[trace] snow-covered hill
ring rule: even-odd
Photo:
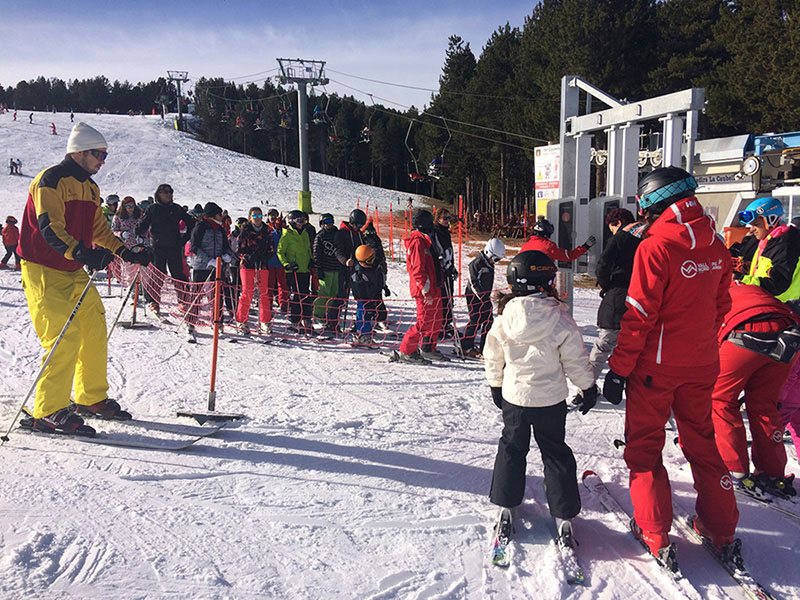
[[[494,508],[487,499],[501,419],[490,398],[481,367],[473,363],[423,367],[391,364],[379,353],[313,344],[273,345],[220,343],[216,409],[244,413],[248,418],[180,453],[120,449],[15,432],[0,451],[0,596],[10,599],[263,599],[486,599],[655,599],[680,597],[620,523],[588,495],[575,525],[579,557],[587,572],[586,586],[568,586],[561,573],[559,555],[548,531],[541,461],[535,448],[529,456],[527,498],[520,515],[514,564],[507,572],[491,567],[487,561]],[[145,198],[162,182],[170,182],[183,205],[215,200],[235,216],[261,201],[285,210],[295,207],[299,174],[275,178],[271,165],[199,143],[152,118],[78,115],[108,135],[111,155],[97,178],[103,192]],[[109,345],[110,394],[140,418],[171,420],[177,410],[206,408],[212,347],[207,335],[194,347],[157,322],[151,330],[116,329]],[[740,528],[745,557],[753,573],[780,598],[800,598],[800,523],[742,502]],[[40,351],[27,311],[18,273],[0,270],[0,428],[4,432],[38,369]],[[0,116],[0,137],[6,157],[22,158],[25,176],[0,178],[0,215],[21,213],[31,175],[63,158],[69,116],[36,114],[32,126],[21,112],[16,123],[8,114]],[[626,467],[612,440],[623,436],[623,409],[603,403],[585,416],[570,412],[566,429],[580,468],[600,472],[615,496],[629,509]],[[739,589],[696,543],[675,531],[683,571],[707,598],[744,598]],[[358,199],[377,201],[382,211],[398,194],[312,174],[315,210],[346,215]],[[678,504],[693,509],[691,474],[669,434],[664,454]],[[588,345],[593,339],[597,294],[591,290],[576,290],[575,315]],[[390,263],[390,287],[407,298],[407,279],[402,263]],[[105,304],[111,320],[121,304],[118,285]],[[59,136],[49,134],[49,122],[56,119]],[[123,431],[124,425],[100,424],[101,428]],[[792,449],[789,469],[799,468]]]

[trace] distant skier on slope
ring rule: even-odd
[[[669,479],[661,457],[665,436],[665,426],[672,411],[679,428],[682,451],[691,465],[697,497],[695,528],[726,560],[741,563],[740,546],[734,539],[738,515],[730,476],[717,450],[711,418],[711,395],[719,368],[717,333],[731,302],[728,290],[732,271],[730,254],[716,234],[713,220],[705,214],[693,191],[699,186],[694,178],[681,168],[657,168],[643,177],[638,186],[639,209],[650,224],[648,235],[637,247],[627,299],[628,308],[622,319],[618,343],[610,359],[603,394],[611,403],[620,403],[627,382],[625,462],[630,470],[630,492],[634,510],[631,530],[665,566],[677,565],[676,550],[668,535],[673,518]]]
[[[99,188],[91,178],[102,167],[107,156],[107,142],[101,133],[80,121],[71,132],[64,161],[39,173],[31,184],[21,226],[19,250],[22,260],[22,280],[34,327],[45,352],[49,353],[89,279],[82,266],[98,270],[106,268],[117,254],[125,261],[145,265],[150,263],[149,251],[132,252],[111,232],[101,209]],[[85,426],[80,414],[130,420],[130,414],[122,410],[117,402],[107,398],[107,348],[105,315],[99,294],[92,285],[75,317],[75,322],[67,330],[38,382],[33,414],[35,430],[51,433],[57,431],[72,433],[80,430],[93,434],[93,429]],[[77,413],[69,409],[73,385]]]

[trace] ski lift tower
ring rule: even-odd
[[[309,183],[309,166],[308,135],[309,127],[307,111],[307,85],[326,85],[329,81],[324,75],[325,61],[277,58],[281,73],[276,79],[282,84],[293,83],[297,84],[298,101],[298,124],[299,146],[301,178],[301,189],[298,193],[298,209],[308,213],[312,213],[311,193]]]
[[[187,71],[172,71],[168,70],[168,81],[177,83],[177,109],[178,117],[176,125],[178,130],[183,130],[182,111],[182,107],[181,102],[182,98],[181,93],[181,83],[185,83],[189,81]]]

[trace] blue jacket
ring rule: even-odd
[[[271,255],[266,265],[271,268],[283,268],[282,264],[276,253]],[[282,229],[279,227],[273,229],[272,234],[273,248],[277,249],[282,233]]]

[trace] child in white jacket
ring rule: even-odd
[[[593,373],[580,331],[564,305],[557,299],[553,284],[557,271],[555,263],[542,252],[526,251],[517,255],[508,266],[507,277],[512,293],[501,298],[498,309],[499,314],[488,334],[484,350],[485,370],[495,404],[502,409],[504,426],[495,461],[489,500],[507,512],[522,503],[525,489],[526,457],[530,448],[531,429],[542,456],[546,494],[551,514],[556,520],[559,543],[572,547],[572,526],[570,520],[579,513],[581,506],[576,474],[576,463],[571,449],[565,442],[568,387],[565,376],[584,391],[578,410],[584,415],[595,405],[597,393]]]

